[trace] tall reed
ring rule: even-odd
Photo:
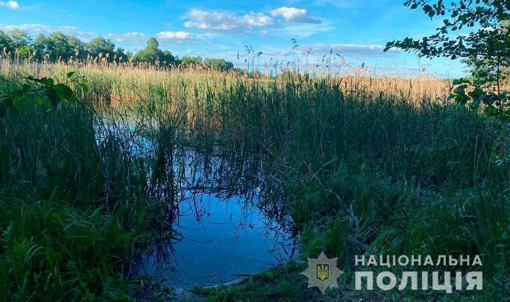
[[[137,238],[150,236],[147,228],[163,230],[166,222],[160,218],[176,200],[175,150],[181,146],[228,155],[239,153],[254,154],[263,158],[264,178],[278,202],[282,202],[300,237],[305,255],[312,255],[321,251],[347,259],[354,253],[366,253],[438,255],[482,254],[487,273],[495,275],[508,273],[510,217],[507,190],[509,165],[493,161],[494,153],[501,152],[488,120],[476,111],[445,102],[451,86],[446,80],[431,78],[398,78],[382,75],[374,76],[363,66],[320,77],[287,72],[284,76],[251,79],[234,72],[222,73],[206,70],[188,70],[144,68],[127,64],[32,64],[18,65],[3,61],[0,75],[9,85],[0,86],[6,90],[17,74],[64,77],[67,72],[76,70],[87,79],[90,91],[80,96],[82,104],[52,115],[30,106],[22,118],[1,120],[4,139],[1,143],[0,173],[2,186],[19,189],[35,199],[66,200],[88,215],[100,208],[107,214],[115,214],[122,228]],[[10,225],[4,223],[1,228],[6,231]]]

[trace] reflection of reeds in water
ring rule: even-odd
[[[265,193],[262,169],[262,157],[242,149],[232,152],[206,142],[197,145],[197,140],[190,139],[189,132],[183,130],[183,115],[162,97],[141,103],[127,111],[126,115],[115,113],[108,114],[105,119],[115,124],[110,129],[120,129],[118,140],[128,142],[129,146],[126,150],[136,157],[145,174],[141,179],[146,182],[145,186],[144,198],[161,204],[159,212],[149,217],[153,228],[159,230],[163,230],[152,244],[146,255],[161,264],[172,260],[173,249],[172,245],[182,238],[182,234],[178,234],[171,225],[179,223],[179,205],[183,202],[190,202],[195,220],[200,221],[204,214],[205,205],[192,196],[209,194],[225,200],[240,195],[246,207],[257,205]],[[274,229],[285,219],[282,212],[268,206],[271,202],[265,200],[264,213]],[[166,217],[167,224],[162,224],[151,217]],[[282,226],[289,227],[289,225],[281,223]],[[280,206],[282,203],[272,203]]]
[[[289,237],[291,227],[283,214],[282,203],[280,202],[266,200],[265,188],[262,183],[260,157],[247,155],[224,156],[220,153],[210,153],[198,152],[190,148],[176,147],[173,152],[174,165],[167,169],[174,175],[179,175],[173,182],[175,204],[172,223],[177,226],[187,228],[181,224],[179,211],[182,203],[186,203],[186,208],[191,209],[191,214],[198,223],[206,223],[209,214],[207,209],[212,205],[208,202],[227,202],[233,198],[238,198],[242,200],[242,211],[230,213],[236,216],[236,219],[214,224],[237,225],[241,228],[254,226],[244,225],[244,220],[248,214],[254,211],[259,211],[264,218],[265,235],[268,241],[273,244],[272,255],[276,258],[282,260],[293,256],[295,245]],[[157,239],[144,256],[144,263],[152,263],[157,266],[173,270],[172,265],[183,260],[174,256],[175,249],[174,245],[185,239],[185,234],[179,234],[175,232],[173,238],[169,240]],[[239,233],[229,238],[231,245],[243,234]],[[184,258],[184,262],[193,260]],[[162,186],[171,184],[164,184],[162,177]],[[179,257],[186,257],[186,255],[179,255]],[[206,197],[215,196],[211,199]],[[159,273],[164,274],[164,270]]]

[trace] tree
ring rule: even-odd
[[[86,59],[87,55],[87,52],[85,48],[85,43],[76,37],[74,36],[68,36],[67,41],[68,44],[72,53],[71,52],[71,56],[76,59]]]
[[[2,53],[7,53],[11,52],[12,53],[14,49],[13,46],[13,42],[10,36],[6,34],[2,31],[0,29],[0,55],[2,55]]]
[[[135,54],[134,59],[135,62],[147,62],[152,64],[161,63],[163,60],[163,53],[161,49],[159,49],[159,44],[157,40],[155,38],[151,37],[147,42],[147,46],[142,50]]]
[[[15,52],[17,57],[22,59],[27,58],[31,55],[33,51],[32,42],[32,38],[28,36],[27,32],[23,30],[17,29],[12,29],[9,33],[12,43],[12,47]]]
[[[62,33],[63,32],[57,31],[59,32],[51,33],[46,39],[46,53],[48,54],[51,61],[56,61],[60,59],[67,61],[74,54],[72,46],[69,43],[69,37]]]
[[[14,48],[18,48],[29,45],[32,43],[32,38],[28,36],[28,34],[26,31],[18,29],[14,29],[9,32],[9,35],[11,38],[13,45]]]
[[[115,52],[115,53],[114,57],[117,62],[127,62],[130,56],[131,56],[129,51],[128,50],[127,54],[123,48],[117,48]]]
[[[179,63],[185,67],[192,66],[201,66],[202,64],[202,59],[200,56],[192,57],[188,56],[184,56],[181,60],[181,63]]]
[[[443,0],[439,0],[430,6],[430,1],[424,0],[409,0],[403,4],[412,9],[420,7],[431,18],[448,14],[450,17],[443,20],[443,26],[437,28],[437,32],[431,36],[416,40],[409,38],[399,41],[388,42],[385,50],[395,47],[408,51],[418,52],[420,56],[431,58],[436,57],[448,57],[452,59],[460,59],[470,67],[476,80],[472,83],[465,79],[454,82],[459,85],[455,91],[454,98],[462,104],[466,104],[469,100],[473,101],[472,105],[476,107],[482,102],[491,107],[495,104],[502,105],[503,98],[507,96],[501,92],[501,80],[509,74],[502,73],[510,64],[510,37],[507,33],[507,23],[510,16],[510,0],[460,0],[447,6]],[[497,94],[484,91],[483,87],[495,83],[497,87]],[[467,83],[475,86],[474,90],[466,94]],[[471,29],[470,33],[460,32],[463,28]],[[481,76],[483,70],[486,76]],[[502,110],[503,108],[492,108]]]
[[[388,42],[384,51],[394,47],[416,52],[421,56],[430,58],[437,57],[448,57],[452,59],[460,59],[470,67],[474,80],[468,79],[459,79],[454,81],[455,88],[450,98],[462,105],[469,104],[476,109],[481,103],[486,105],[485,110],[488,115],[497,118],[494,119],[497,130],[504,136],[510,125],[510,107],[508,103],[507,91],[502,89],[502,80],[509,76],[510,64],[510,35],[508,35],[510,14],[510,0],[463,0],[453,1],[448,5],[442,0],[432,2],[428,0],[408,0],[403,4],[411,9],[421,8],[431,19],[437,16],[449,15],[443,22],[442,26],[436,29],[436,33],[420,40],[415,40],[408,38],[398,41]],[[510,161],[510,155],[505,160]],[[492,89],[495,85],[496,89]]]
[[[227,71],[231,69],[233,69],[234,65],[232,62],[224,60],[225,59],[211,59],[209,58],[205,60],[204,65],[210,68],[221,71]]]
[[[43,58],[46,53],[47,43],[47,39],[43,34],[39,34],[33,42],[32,45],[36,53],[36,58],[41,59]]]
[[[484,82],[493,83],[498,83],[503,78],[510,74],[510,58],[508,55],[509,50],[507,46],[505,50],[505,43],[509,42],[504,40],[501,44],[502,49],[499,49],[500,53],[500,56],[479,57],[467,58],[465,61],[468,65],[474,77]],[[508,37],[510,26],[510,22],[506,21],[502,21],[497,28],[490,30],[500,30],[504,37]]]
[[[176,60],[171,51],[165,50],[163,52],[163,61],[167,63],[168,64],[175,64]]]
[[[104,59],[106,56],[108,61],[112,61],[115,55],[115,45],[110,39],[106,39],[102,37],[97,37],[85,44],[87,50],[92,57],[98,57],[100,53]]]

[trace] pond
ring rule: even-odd
[[[257,162],[249,159],[242,159],[232,164],[229,159],[197,153],[188,149],[176,155],[176,162],[186,163],[175,168],[183,175],[178,181],[179,194],[173,230],[178,236],[174,239],[161,245],[153,246],[152,252],[145,253],[134,267],[135,275],[155,275],[167,285],[176,287],[189,288],[196,286],[211,286],[235,281],[268,268],[291,258],[294,252],[294,245],[289,231],[276,207],[265,207],[264,194],[266,188],[257,168]]]
[[[167,201],[170,209],[171,233],[175,235],[169,240],[156,240],[144,254],[135,262],[130,274],[134,277],[141,276],[156,276],[156,280],[166,285],[187,289],[197,286],[213,286],[237,281],[245,277],[269,268],[292,258],[295,251],[295,243],[292,237],[289,218],[285,216],[281,204],[275,196],[275,187],[262,172],[262,161],[256,156],[242,155],[238,153],[223,154],[216,148],[200,151],[165,138],[163,147],[160,136],[153,139],[133,134],[133,126],[129,125],[120,131],[124,139],[128,138],[131,151],[148,162],[156,163],[148,173],[148,191],[155,197]],[[153,179],[155,174],[159,175],[158,180]],[[165,163],[163,170],[160,163]],[[98,138],[100,144],[102,139]]]

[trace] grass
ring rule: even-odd
[[[2,226],[2,257],[0,262],[4,273],[0,293],[0,299],[4,301],[27,300],[41,301],[74,300],[93,300],[97,298],[126,300],[129,296],[129,283],[121,277],[122,267],[129,265],[130,255],[125,252],[132,250],[133,243],[138,241],[137,235],[126,231],[116,217],[102,215],[101,209],[94,211],[80,211],[66,202],[53,199],[39,200],[26,196],[14,197],[12,193],[3,192],[2,200],[3,218],[10,216],[11,220],[7,225],[8,219]]]
[[[15,64],[4,60],[0,72],[0,93],[24,81],[19,75],[52,76],[63,79],[67,72],[76,70],[86,78],[90,91],[79,95],[80,103],[51,113],[28,104],[19,118],[9,116],[1,120],[0,186],[2,197],[0,266],[10,272],[0,284],[0,298],[44,300],[50,290],[54,299],[132,299],[138,283],[128,279],[129,265],[156,236],[172,237],[168,210],[178,202],[176,184],[180,175],[174,171],[176,149],[184,146],[205,152],[217,150],[222,154],[254,154],[263,158],[265,204],[281,203],[299,238],[300,252],[297,262],[255,275],[239,285],[226,288],[194,291],[213,301],[253,300],[392,300],[481,300],[497,297],[505,300],[504,291],[508,287],[510,215],[508,184],[509,164],[494,162],[494,154],[503,153],[506,142],[495,136],[488,120],[478,112],[445,102],[450,87],[447,81],[431,78],[400,78],[371,75],[370,70],[360,67],[336,71],[324,76],[302,76],[291,73],[275,78],[251,79],[236,74],[199,70],[168,70],[144,69],[130,65],[84,64]],[[484,291],[445,293],[404,291],[374,292],[354,291],[354,255],[482,256]],[[340,268],[347,272],[339,281],[340,287],[323,296],[315,289],[306,289],[306,277],[297,274],[303,270],[305,257],[317,257],[322,250],[330,257],[338,257]],[[458,269],[469,271],[468,267],[438,267],[440,271]],[[397,274],[405,268],[393,268]]]

